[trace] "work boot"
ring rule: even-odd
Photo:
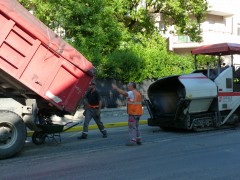
[[[103,136],[101,137],[106,138],[107,138],[107,131],[105,130],[102,131]]]
[[[137,145],[142,145],[142,141],[141,138],[138,137],[136,140]]]
[[[86,133],[82,133],[82,135],[77,138],[79,139],[87,139],[87,134]]]
[[[138,145],[142,145],[142,142],[138,141],[135,143]]]

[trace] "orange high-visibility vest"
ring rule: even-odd
[[[128,98],[127,105],[127,111],[129,115],[141,115],[143,114],[142,103],[142,99],[141,95],[137,90],[133,90],[134,97],[134,101],[130,101]]]

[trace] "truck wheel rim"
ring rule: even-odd
[[[17,136],[17,131],[16,127],[12,124],[4,122],[2,123],[0,123],[0,148],[7,148],[12,146],[16,140]]]

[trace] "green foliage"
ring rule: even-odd
[[[153,7],[155,13],[156,12],[162,13],[164,17],[165,25],[173,25],[177,26],[180,32],[185,35],[189,35],[192,41],[196,41],[197,42],[201,41],[201,35],[200,37],[201,32],[200,25],[201,21],[203,20],[207,10],[208,5],[206,0],[153,0],[147,0],[147,2],[149,9]]]
[[[195,68],[200,69],[206,69],[207,67],[208,64],[210,66],[208,67],[215,68],[216,68],[218,63],[219,57],[215,56],[201,55],[197,55],[196,60],[196,65],[197,67]],[[223,61],[221,58],[220,61]]]
[[[146,79],[157,79],[164,76],[175,75],[173,74],[190,73],[193,69],[193,56],[180,56],[166,51],[166,47],[167,45],[163,38],[161,38],[156,33],[148,37],[146,37],[139,34],[124,47],[117,50],[110,54],[106,61],[102,64],[98,70],[98,74],[100,78],[105,78],[104,74],[109,74],[113,78],[121,80],[124,82],[131,82],[129,81],[141,82]]]
[[[160,77],[176,74],[190,72],[193,68],[193,56],[181,56],[167,52],[167,47],[166,40],[160,36],[155,27],[151,14],[153,6],[155,11],[162,13],[166,27],[173,24],[176,26],[180,34],[189,35],[193,41],[201,41],[199,24],[203,20],[207,5],[205,0],[147,0],[145,5],[141,0],[78,0],[19,0],[26,8],[30,9],[34,7],[34,15],[47,25],[54,30],[60,27],[64,29],[66,33],[63,38],[71,44],[93,63],[97,70],[97,76],[103,78],[115,78],[125,82],[132,81],[140,82],[146,79],[156,79]],[[193,19],[189,19],[189,14],[192,14]]]
[[[66,1],[64,0],[50,0],[46,1],[40,0],[32,0],[32,4],[35,8],[35,15],[46,24],[51,28],[54,29],[58,27],[62,27],[66,32],[65,38],[84,55],[93,62],[96,67],[101,63],[101,59],[107,54],[111,53],[115,48],[119,46],[120,42],[129,36],[127,33],[127,28],[124,27],[124,23],[118,20],[116,15],[114,17],[115,11],[122,11],[116,7],[112,8],[115,3],[112,3],[107,0],[83,0],[79,1],[71,0]],[[21,0],[21,2],[26,2],[25,0]]]

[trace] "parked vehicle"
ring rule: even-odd
[[[235,125],[239,123],[240,107],[240,89],[239,87],[240,69],[236,69],[233,65],[233,54],[240,54],[240,44],[224,43],[202,46],[193,50],[192,53],[197,61],[197,55],[211,55],[219,57],[217,68],[208,67],[204,69],[199,69],[189,74],[185,74],[177,75],[161,78],[151,84],[148,89],[148,95],[149,99],[145,100],[151,117],[148,120],[148,126],[159,126],[166,129],[173,128],[178,128],[197,131],[224,127],[228,125]],[[231,57],[231,65],[223,67],[221,65],[221,56],[225,56],[227,55]]]
[[[55,115],[62,116],[66,114],[74,114],[82,98],[94,76],[94,66],[85,57],[70,45],[58,36],[51,30],[19,4],[17,0],[0,0],[0,93],[0,159],[7,158],[12,156],[21,151],[26,140],[27,128],[34,131],[43,131],[38,125],[42,123],[45,119]]]

